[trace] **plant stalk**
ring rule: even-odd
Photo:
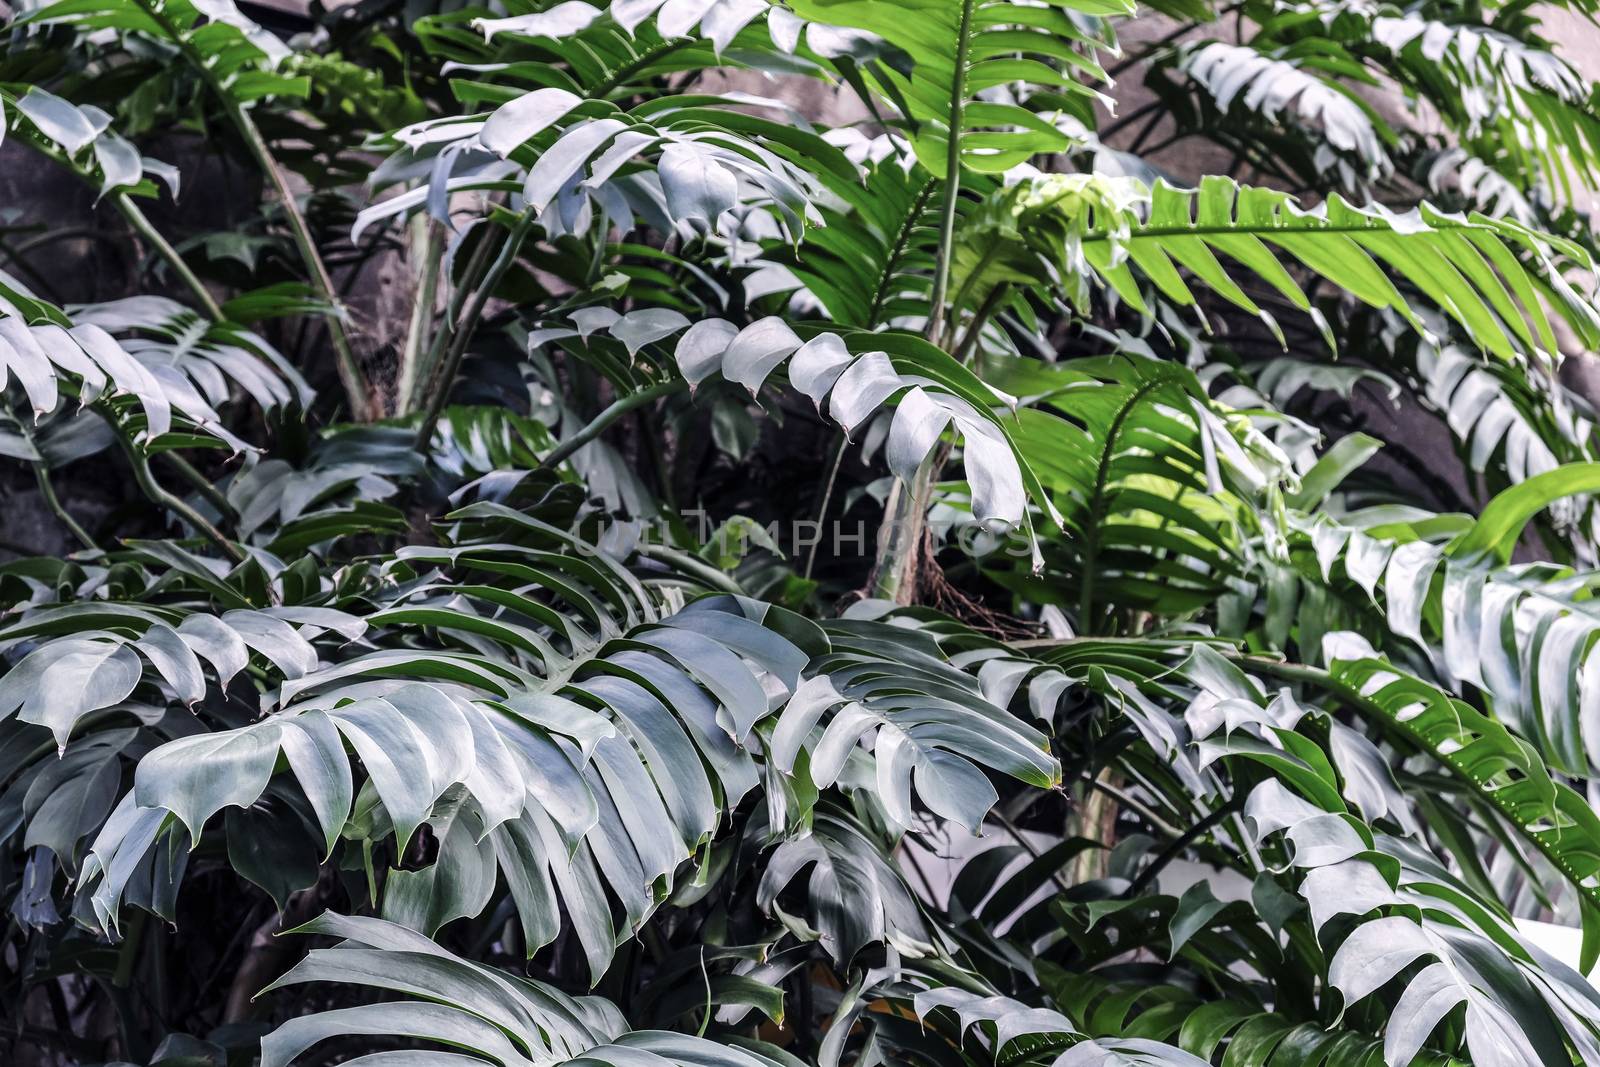
[[[265,176],[272,185],[289,222],[292,236],[309,276],[313,288],[327,307],[323,314],[335,350],[337,370],[355,421],[371,421],[377,414],[373,396],[345,332],[342,306],[331,278],[317,248],[305,216],[299,208],[285,172],[272,153],[265,139],[245,109],[229,92],[205,60],[184,37],[182,33],[151,0],[139,0],[141,8],[154,19],[200,75],[219,102]]]
[[[936,344],[943,331],[958,203],[961,194],[960,153],[973,15],[976,0],[962,0],[950,104],[950,116],[947,135],[945,190],[929,318],[925,337]]]
[[[492,264],[488,268],[457,324],[444,360],[436,375],[432,376],[430,393],[422,422],[419,426],[414,446],[419,452],[427,447],[475,328],[494,289],[514,261],[522,243],[534,222],[534,211],[526,207],[507,236]]]
[[[237,525],[239,517],[237,511],[216,486],[183,457],[175,452],[164,452],[163,456],[169,463],[218,513],[228,523]]]
[[[264,138],[246,111],[217,84],[217,92],[225,101],[224,105],[261,168],[273,185],[290,226],[293,238],[309,275],[313,289],[327,306],[323,314],[335,352],[337,371],[350,407],[351,418],[358,422],[370,421],[379,415],[371,390],[345,332],[343,307],[329,273],[317,249],[306,218],[297,204],[287,176],[272,154]]]
[[[593,418],[576,433],[561,442],[540,461],[540,469],[551,469],[562,463],[628,413],[657,399],[680,392],[688,387],[683,379],[670,379],[617,399]]]
[[[829,507],[845,450],[849,446],[848,438],[840,432],[832,460],[829,466],[815,521],[817,526],[816,537],[809,547],[802,577],[807,580],[811,578],[821,537],[822,524]]]
[[[910,485],[895,479],[885,504],[884,517],[879,529],[877,557],[870,587],[874,596],[908,606],[916,601],[919,586],[918,574],[927,532],[926,517],[935,481],[934,468],[942,464],[943,450],[935,448],[924,458]]]
[[[1214,828],[1237,811],[1242,804],[1242,798],[1237,794],[1194,824],[1142,869],[1125,890],[1124,898],[1135,899],[1147,888],[1153,885],[1163,870],[1181,856],[1183,852]]]
[[[227,539],[212,523],[186,502],[166,489],[155,478],[147,459],[113,422],[117,430],[116,437],[131,465],[136,481],[140,488],[151,500],[174,514],[198,531],[234,563],[243,563],[247,557],[240,547]]]
[[[183,259],[181,255],[154,226],[138,205],[124,192],[117,192],[114,197],[115,206],[133,228],[162,258],[191,292],[207,316],[214,322],[224,321],[226,317],[222,309],[210,292]]]
[[[1131,414],[1147,395],[1169,383],[1165,377],[1155,377],[1141,384],[1123,403],[1112,420],[1097,464],[1095,484],[1089,498],[1089,514],[1084,526],[1083,544],[1080,551],[1081,567],[1078,612],[1078,632],[1085,637],[1093,636],[1097,628],[1094,612],[1095,590],[1098,575],[1100,540],[1100,524],[1104,517],[1105,497],[1117,444],[1123,427]]]
[[[928,201],[937,187],[937,181],[930,177],[919,190],[896,235],[875,288],[866,324],[869,328],[878,326],[883,307],[889,296],[892,281],[896,268],[905,254],[913,234],[921,220]]]
[[[412,222],[410,248],[417,258],[412,267],[416,283],[413,305],[400,365],[396,396],[396,414],[404,416],[411,412],[418,401],[421,383],[427,379],[432,365],[425,365],[424,358],[430,351],[430,329],[435,308],[442,259],[438,226],[425,215],[418,215]]]
[[[876,557],[869,587],[874,595],[909,605],[916,599],[918,571],[927,534],[926,513],[946,450],[936,448],[922,461],[910,487],[894,481],[880,525]],[[932,291],[925,339],[939,345],[944,332],[957,211],[961,192],[960,149],[975,0],[962,0],[950,102],[944,193]]]
[[[1168,838],[1175,838],[1181,836],[1183,831],[1174,826],[1152,807],[1127,792],[1122,788],[1098,776],[1086,778],[1086,782],[1089,787],[1114,799],[1121,805],[1136,813],[1148,823],[1155,831]]]
[[[448,292],[444,312],[444,321],[439,329],[430,331],[428,347],[418,369],[419,400],[422,395],[430,396],[440,388],[440,367],[446,350],[453,339],[460,313],[460,301],[479,287],[491,262],[490,252],[493,246],[489,237],[484,237],[475,247],[465,266],[462,284],[452,292]],[[442,264],[440,278],[449,290],[452,281]]]
[[[62,503],[56,493],[45,462],[40,460],[31,462],[31,465],[41,494],[47,507],[67,529],[87,550],[98,551],[99,547],[93,538],[71,515]]]
[[[1004,299],[1009,290],[1009,283],[1002,282],[994,287],[986,297],[984,302],[977,310],[952,354],[957,361],[966,364],[970,362],[984,328]]]

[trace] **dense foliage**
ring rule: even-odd
[[[13,1063],[786,1067],[895,1064],[1314,1066],[1600,1064],[1600,993],[1584,976],[1600,952],[1600,650],[1597,416],[1562,368],[1600,346],[1587,192],[1600,187],[1600,101],[1520,3],[1131,0],[493,0],[486,6],[369,0],[265,28],[227,0],[14,0],[0,70],[6,166],[37,165],[93,194],[83,218],[5,216],[0,251],[0,493],[42,501],[70,546],[0,562],[0,1059]],[[122,255],[121,280],[63,268],[55,249],[87,232]],[[1582,929],[1579,967],[1555,958],[1528,919]],[[399,275],[401,299],[374,303],[373,275]]]

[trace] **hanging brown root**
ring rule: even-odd
[[[1037,625],[993,609],[967,594],[951,583],[937,557],[931,533],[925,530],[915,580],[918,593],[926,595],[928,604],[982,632],[1002,640],[1037,637],[1041,631]]]

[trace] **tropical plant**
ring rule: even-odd
[[[0,221],[0,476],[10,508],[45,520],[0,556],[0,879],[6,1062],[228,1065],[870,1067],[879,1063],[1318,1067],[1600,1064],[1600,823],[1598,418],[1568,371],[1600,344],[1587,194],[1600,186],[1600,105],[1526,4],[1359,4],[1098,0],[494,0],[466,5],[370,0],[294,18],[221,0],[27,0],[12,7],[0,68],[0,128],[15,172],[73,184],[82,219],[8,206]],[[77,256],[82,239],[116,252],[118,271]]]

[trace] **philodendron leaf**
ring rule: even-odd
[[[225,0],[34,0],[9,6],[0,126],[86,196],[0,204],[0,458],[0,639],[0,1007],[13,1060],[252,1061],[250,1013],[282,1023],[259,1043],[263,1067],[346,1061],[366,1067],[1412,1067],[1600,1064],[1600,994],[1582,974],[1600,955],[1600,436],[1561,351],[1600,350],[1587,202],[1600,172],[1600,98],[1561,53],[1576,39],[1532,4],[1154,3],[1155,29],[1123,0],[529,0],[487,5],[369,3],[317,18],[288,45]],[[177,172],[141,155],[176,129],[202,130],[254,174],[199,166],[177,211],[158,209]],[[1195,172],[1208,140],[1264,184]],[[1397,403],[1379,457],[1362,385]],[[1149,89],[1133,115],[1111,115],[1114,73]],[[274,945],[267,933],[329,906],[340,908]],[[1408,107],[1373,110],[1374,84],[1397,88]],[[1432,421],[1457,454],[1419,445]]]
[[[670,309],[646,309],[618,317],[592,315],[597,308],[573,314],[582,332],[608,332],[622,342],[633,357],[645,343],[664,343],[677,334],[672,351],[679,372],[696,388],[717,373],[755,393],[786,363],[789,381],[848,433],[854,433],[882,408],[894,404],[888,455],[893,472],[905,479],[939,446],[947,429],[960,437],[974,515],[981,523],[995,520],[1018,527],[1031,524],[1030,503],[1055,520],[1056,508],[1016,444],[1009,421],[996,411],[1014,403],[1014,399],[984,384],[962,364],[934,346],[910,336],[817,332],[805,340],[777,315],[759,319],[741,329],[722,319],[703,319],[692,324]]]
[[[306,1016],[286,1023],[263,1039],[262,1067],[287,1067],[315,1044],[338,1035],[379,1033],[453,1047],[452,1063],[515,1065],[576,1063],[623,1067],[652,1063],[682,1067],[781,1067],[755,1047],[723,1044],[695,1036],[658,1031],[631,1031],[616,1007],[599,997],[571,997],[550,985],[515,976],[454,955],[419,934],[380,920],[328,914],[297,929],[296,933],[329,935],[343,939],[338,948],[316,948],[268,989],[314,982],[335,982],[402,994],[407,1000]],[[420,1052],[397,1054],[403,1058],[427,1056]]]
[[[211,816],[225,807],[250,807],[265,789],[277,758],[281,732],[277,725],[269,722],[261,727],[228,733],[183,738],[163,746],[141,761],[136,775],[135,796],[141,806],[170,810],[188,829],[192,843],[198,844],[204,826]]]
[[[473,19],[473,27],[482,31],[486,39],[492,39],[496,33],[510,33],[531,37],[563,37],[584,29],[602,14],[600,9],[580,0],[564,0],[547,10],[508,18]]]
[[[1454,558],[1468,560],[1487,554],[1494,554],[1502,562],[1508,561],[1525,526],[1532,517],[1555,501],[1571,495],[1600,492],[1600,463],[1575,463],[1537,475],[1497,496],[1487,505],[1469,530],[1451,543],[1450,552]]]
[[[1198,882],[1186,889],[1181,897],[1169,925],[1170,956],[1176,956],[1183,947],[1195,934],[1206,928],[1217,915],[1227,906],[1225,902],[1217,900],[1209,886],[1204,882]]]
[[[1049,1009],[1033,1008],[1003,995],[983,996],[964,989],[940,988],[917,993],[911,1001],[915,1015],[927,1025],[929,1015],[943,1008],[954,1014],[960,1023],[953,1036],[959,1042],[971,1031],[990,1045],[996,1058],[1008,1050],[1029,1049],[1029,1040],[1045,1039],[1045,1048],[1071,1046],[1049,1061],[1055,1067],[1200,1067],[1206,1062],[1172,1045],[1148,1039],[1085,1038],[1064,1015]]]
[[[534,91],[504,105],[493,113],[477,135],[484,146],[502,156],[509,156],[513,150],[552,125],[582,102],[578,96],[558,88],[545,88]]]
[[[118,704],[132,693],[143,672],[137,655],[125,644],[107,635],[103,638],[76,637],[53,641],[28,654],[0,679],[0,719],[16,713],[21,720],[49,728],[59,748],[65,749],[74,725],[86,714]]]
[[[1443,937],[1400,915],[1364,923],[1343,944],[1329,965],[1329,981],[1351,1005],[1365,998],[1420,958],[1435,957],[1434,961],[1410,978],[1391,1018],[1385,1044],[1385,1059],[1392,1064],[1408,1064],[1437,1024],[1455,1008],[1465,1003],[1467,1046],[1474,1063],[1503,1067],[1523,1064],[1556,1062],[1563,1042],[1545,1023],[1518,1018],[1474,985],[1474,964],[1456,954]]]
[[[75,155],[95,139],[97,132],[87,115],[70,102],[33,86],[16,104],[17,109],[43,133],[58,144],[70,156]]]
[[[1068,1050],[1055,1060],[1053,1067],[1200,1067],[1207,1062],[1182,1050],[1145,1039],[1097,1039],[1083,1042]]]

